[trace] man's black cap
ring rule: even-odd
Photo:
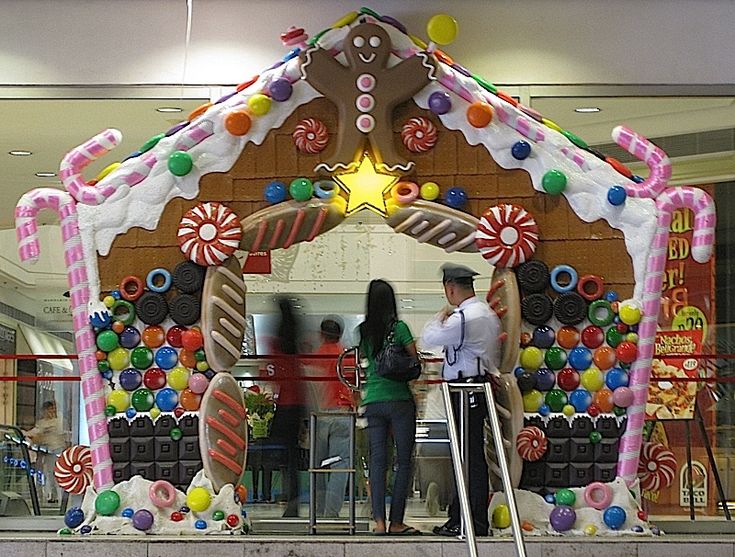
[[[443,274],[442,278],[443,282],[454,281],[459,279],[464,282],[471,280],[476,276],[480,274],[465,266],[447,263],[447,264],[442,265],[441,269]]]

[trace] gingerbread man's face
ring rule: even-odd
[[[391,50],[391,43],[388,34],[378,25],[366,23],[353,28],[347,36],[345,40],[345,49],[346,55],[351,66],[371,66],[376,68],[380,68],[384,67]]]

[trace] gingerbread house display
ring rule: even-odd
[[[710,255],[715,220],[713,203],[706,193],[692,188],[666,189],[671,167],[665,153],[627,128],[615,128],[613,139],[650,166],[650,177],[642,178],[452,60],[436,45],[451,42],[454,33],[451,17],[433,17],[429,44],[408,33],[401,23],[363,7],[310,38],[302,29],[291,28],[280,37],[290,50],[284,58],[216,102],[202,105],[184,122],[159,135],[88,183],[81,174],[86,165],[116,147],[122,135],[109,129],[69,153],[62,162],[61,175],[66,191],[39,189],[22,196],[15,213],[22,260],[37,259],[36,214],[46,207],[60,214],[68,267],[79,361],[90,436],[94,486],[81,473],[79,454],[61,466],[85,501],[69,528],[78,532],[206,532],[239,530],[247,434],[242,394],[229,373],[239,357],[245,324],[246,289],[234,251],[276,250],[312,240],[363,208],[379,213],[395,231],[450,252],[475,252],[493,267],[505,333],[498,397],[521,514],[530,531],[581,532],[589,525],[602,532],[649,528],[635,498],[644,413],[668,226],[673,208],[685,206],[695,210],[694,258],[703,263]],[[645,464],[645,476],[670,481],[668,468]]]

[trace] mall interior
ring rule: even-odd
[[[332,0],[0,0],[0,392],[0,550],[16,555],[173,555],[188,551],[244,556],[472,555],[735,556],[735,328],[735,302],[729,300],[730,236],[735,243],[735,131],[735,4],[729,0],[459,0],[375,0],[368,6]],[[439,535],[456,491],[452,453],[472,469],[451,437],[467,433],[447,421],[445,370],[464,343],[463,337],[435,345],[423,338],[424,326],[449,304],[441,267],[446,264],[471,268],[478,299],[497,316],[504,339],[493,342],[492,379],[486,384],[497,405],[485,424],[483,453],[489,467],[488,536],[468,532],[465,515],[455,535]],[[369,405],[360,403],[379,373],[369,365],[361,333],[373,279],[391,284],[398,318],[406,324],[422,361],[421,376],[408,384],[416,415],[402,535],[382,537],[374,512]],[[386,498],[389,509],[402,469],[389,427]]]

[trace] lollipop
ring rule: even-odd
[[[54,476],[59,486],[65,491],[72,494],[83,494],[92,483],[93,475],[91,453],[89,447],[79,445],[75,445],[65,449],[57,459],[54,468]]]

